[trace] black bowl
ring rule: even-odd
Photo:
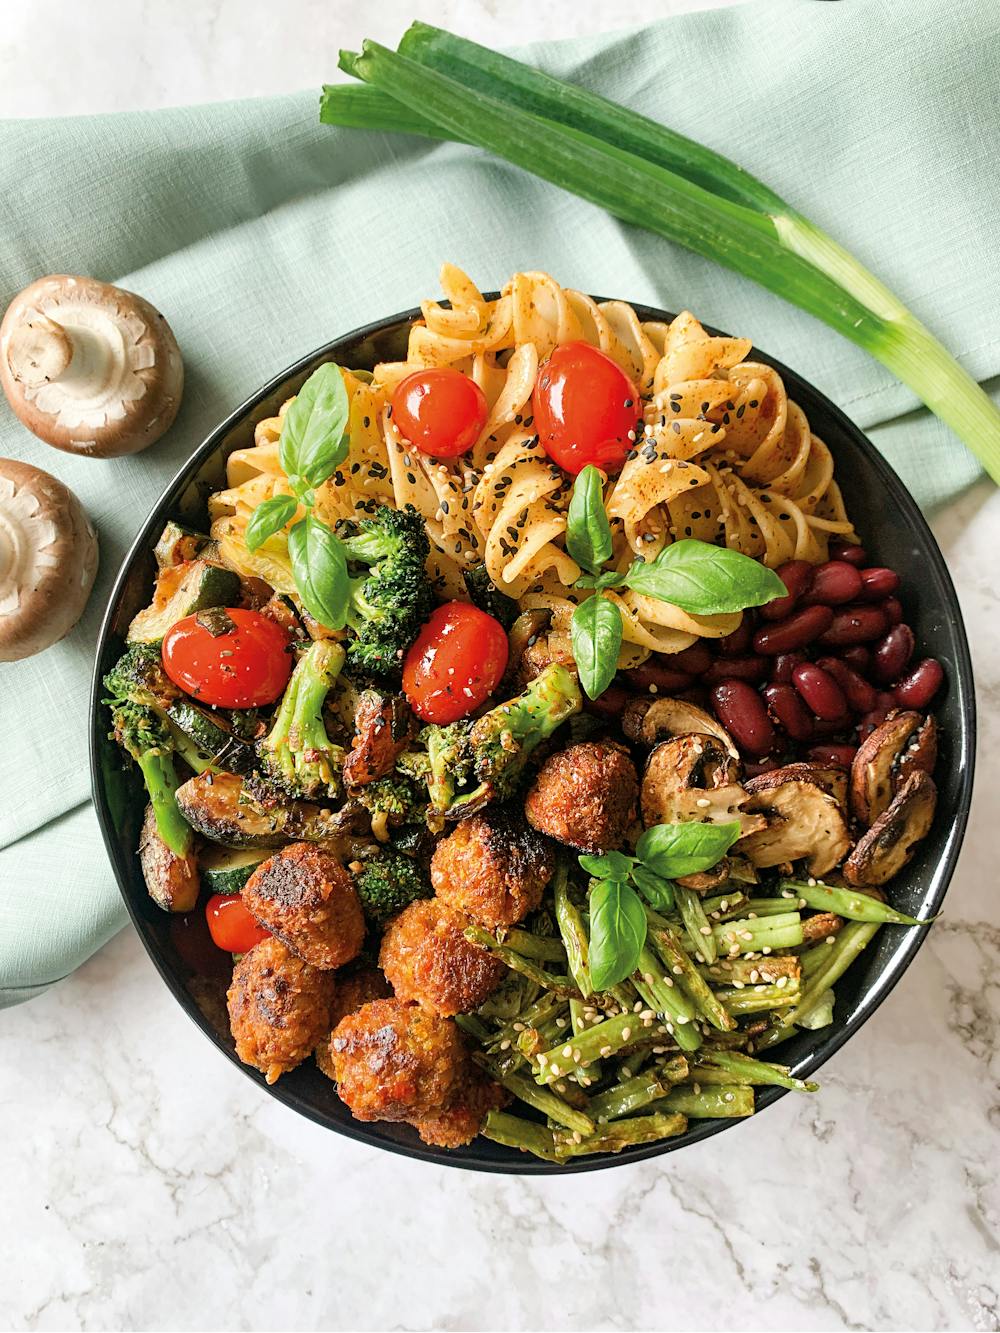
[[[124,633],[134,614],[149,602],[154,574],[153,546],[167,518],[204,528],[206,496],[224,483],[224,464],[231,450],[251,444],[255,422],[272,414],[320,363],[331,360],[359,369],[404,356],[407,333],[420,311],[411,311],[372,324],[336,340],[287,369],[252,396],[210,435],[172,482],[144,524],[120,570],[99,635],[91,707],[91,763],[94,800],[102,832],[127,909],[151,959],[182,1007],[204,1032],[248,1076],[288,1106],[335,1131],[374,1146],[445,1165],[504,1173],[542,1174],[594,1170],[671,1152],[739,1123],[727,1120],[695,1122],[683,1137],[556,1166],[481,1139],[455,1152],[426,1146],[408,1126],[383,1123],[365,1124],[353,1119],[325,1076],[309,1061],[268,1089],[261,1074],[237,1062],[225,1012],[223,955],[206,947],[201,913],[192,914],[192,926],[165,914],[148,899],[135,850],[144,801],[137,775],[123,772],[120,756],[107,735],[109,718],[101,704],[101,677],[122,650]],[[893,902],[912,915],[932,915],[939,910],[957,860],[970,806],[975,742],[975,705],[970,657],[960,609],[942,554],[922,515],[897,476],[853,423],[828,399],[779,362],[756,349],[752,356],[775,367],[816,431],[831,448],[850,512],[873,560],[903,572],[902,596],[922,653],[938,657],[947,669],[947,690],[935,706],[942,736],[938,765],[939,809],[932,829],[906,873],[894,882]],[[811,1075],[866,1021],[891,990],[919,950],[927,929],[886,926],[837,986],[836,1022],[820,1032],[801,1032],[782,1046],[780,1056],[801,1077]],[[756,1093],[760,1111],[785,1093],[769,1086]],[[665,312],[637,305],[641,319],[667,320]]]

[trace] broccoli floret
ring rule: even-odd
[[[412,823],[423,823],[426,802],[416,783],[404,774],[393,772],[360,788],[355,799],[370,812],[373,833],[379,838],[387,836],[389,827]]]
[[[349,561],[369,566],[366,574],[353,578],[347,623],[356,636],[347,649],[352,672],[364,678],[397,681],[405,654],[434,605],[433,591],[425,568],[430,545],[422,517],[412,505],[399,510],[380,505],[373,517],[360,522],[360,530],[353,533],[340,529]]]
[[[563,723],[582,708],[582,697],[576,676],[560,664],[550,664],[514,699],[495,707],[474,722],[468,736],[468,745],[476,777],[480,784],[478,791],[470,794],[467,800],[480,799],[485,795],[490,799],[506,800],[512,795],[531,753]]]
[[[428,795],[433,808],[440,812],[448,811],[455,802],[456,793],[471,780],[474,774],[471,752],[467,746],[472,723],[466,719],[444,726],[431,726],[424,728],[420,735],[426,746],[429,763],[427,778]]]
[[[180,857],[190,855],[194,844],[193,831],[179,810],[175,796],[179,785],[173,761],[174,741],[163,711],[173,691],[162,669],[159,644],[134,644],[102,679],[108,694],[104,701],[111,710],[113,727],[111,735],[139,766],[153,808],[158,833],[170,850]]]
[[[345,755],[344,748],[330,741],[323,718],[323,705],[344,664],[345,655],[341,645],[329,640],[319,640],[311,644],[295,667],[269,733],[258,745],[261,777],[265,786],[271,786],[287,796],[310,799],[320,797],[338,799],[341,789],[341,771]]]
[[[477,565],[463,571],[463,577],[470,598],[474,605],[499,621],[505,630],[509,630],[519,614],[519,607],[517,601],[503,593],[491,579],[485,565]]]
[[[355,886],[366,916],[375,923],[380,925],[417,899],[430,897],[433,891],[427,875],[419,865],[409,857],[388,848],[379,848],[364,861],[362,870],[355,875]]]

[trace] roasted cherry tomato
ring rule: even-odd
[[[397,386],[392,396],[393,419],[402,435],[423,453],[436,458],[452,458],[461,455],[473,445],[484,427],[488,413],[487,401],[480,387],[469,377],[450,367],[436,367],[416,372],[403,379]]]
[[[228,708],[248,708],[272,703],[280,697],[288,681],[293,666],[288,634],[272,620],[254,611],[236,608],[207,610],[188,616],[173,625],[163,638],[162,657],[165,672],[175,684],[201,702]],[[226,617],[233,628],[225,631]]]
[[[533,397],[534,427],[546,455],[573,476],[591,463],[609,475],[619,472],[633,443],[641,408],[636,387],[614,361],[598,349],[582,341],[557,346],[539,372]]]
[[[432,723],[447,724],[466,716],[485,702],[499,684],[507,665],[509,649],[506,633],[497,620],[468,603],[454,601],[438,607],[423,627],[406,657],[403,672],[403,688],[410,705],[419,718]]]
[[[261,926],[246,908],[239,894],[229,895],[214,894],[206,904],[205,913],[212,940],[218,948],[231,953],[246,953],[258,943],[269,936],[270,932]]]

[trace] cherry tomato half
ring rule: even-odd
[[[218,948],[230,953],[246,953],[258,943],[269,936],[270,932],[258,923],[245,906],[240,895],[226,895],[214,894],[206,904],[205,913],[212,940]]]
[[[435,367],[413,373],[399,382],[392,396],[392,415],[401,434],[423,453],[436,458],[458,457],[472,446],[484,427],[489,412],[485,396],[473,379],[450,367]]]
[[[598,349],[582,341],[557,346],[539,372],[533,397],[534,426],[545,454],[566,471],[575,476],[589,463],[609,474],[618,473],[634,443],[636,426],[642,410],[635,386],[613,360]]]
[[[165,671],[175,684],[201,702],[229,708],[247,708],[272,703],[280,697],[288,681],[293,666],[287,633],[269,618],[248,609],[228,608],[224,613],[235,628],[225,633],[212,633],[206,625],[207,612],[193,614],[177,622],[167,631],[162,643],[162,658]]]
[[[437,608],[423,627],[406,657],[403,672],[404,693],[418,717],[432,723],[447,724],[466,716],[487,700],[502,679],[508,661],[509,647],[505,630],[496,619],[468,603],[453,601]]]

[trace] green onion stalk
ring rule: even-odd
[[[874,356],[917,394],[966,443],[993,479],[1000,482],[1000,413],[984,391],[893,292],[838,243],[763,183],[728,159],[643,116],[443,30],[417,23],[403,36],[398,53],[366,40],[361,53],[341,52],[340,67],[368,87],[326,86],[320,108],[323,123],[419,134],[467,143],[488,151],[603,208],[624,221],[650,230],[745,276],[815,316]]]

